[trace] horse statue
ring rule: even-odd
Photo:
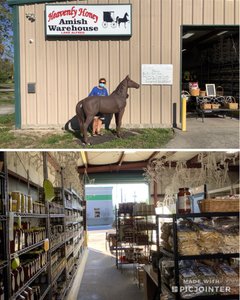
[[[127,92],[128,88],[134,88],[139,89],[140,85],[129,78],[129,76],[125,76],[127,77],[123,80],[122,80],[115,90],[108,96],[91,96],[79,101],[76,107],[76,114],[78,118],[81,132],[83,136],[83,140],[85,144],[88,144],[87,130],[94,117],[99,113],[106,114],[110,114],[115,113],[116,132],[118,137],[120,137],[120,129],[122,121],[123,114],[127,103],[126,100],[128,96]]]
[[[116,18],[116,22],[120,28],[120,24],[123,23],[124,23],[125,29],[126,27],[126,23],[130,21],[129,20],[127,17],[129,16],[127,12],[126,12],[123,18],[119,18],[119,17]]]

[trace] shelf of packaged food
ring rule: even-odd
[[[75,221],[66,221],[66,225],[72,224],[75,225],[81,222],[83,222],[83,218],[80,219]]]
[[[6,221],[6,216],[4,215],[0,215],[0,221]]]
[[[50,252],[54,252],[55,250],[59,248],[63,245],[65,244],[65,240],[63,241],[62,241],[56,245],[51,248],[50,247]]]
[[[44,241],[44,240],[41,241],[28,247],[25,247],[25,248],[15,252],[10,255],[10,259],[13,259],[17,254],[18,256],[24,254],[33,249],[39,247],[43,245]]]
[[[208,254],[192,255],[180,255],[179,253],[178,258],[180,260],[188,260],[205,259],[224,259],[235,258],[239,257],[239,253],[226,253],[228,254],[220,253],[216,253],[212,254]],[[167,256],[171,258],[174,258],[174,253],[165,249],[160,249],[160,252]]]
[[[19,213],[15,212],[14,215],[14,217],[30,218],[46,218],[49,216],[46,214],[42,214],[26,213]]]
[[[44,300],[44,299],[50,290],[51,289],[51,285],[49,285],[44,291],[39,300]]]
[[[74,252],[74,248],[73,248],[67,253],[66,254],[66,259],[68,259],[70,255]]]
[[[0,270],[8,266],[8,262],[6,261],[0,261]]]
[[[69,236],[71,237],[66,238],[65,242],[69,242],[68,241],[74,238],[74,235]]]
[[[65,214],[50,214],[50,216],[49,214],[50,218],[64,218],[65,216]]]
[[[11,296],[10,300],[14,300],[29,286],[42,272],[46,270],[49,264],[48,262],[47,264],[38,271],[35,275],[31,277],[31,279],[26,282],[15,294]]]
[[[74,258],[75,257],[77,253],[78,253],[82,246],[84,242],[84,238],[83,238],[79,241],[78,246],[78,248],[76,249],[74,249],[73,254]]]
[[[66,268],[67,273],[70,273],[75,265],[74,261],[73,264],[68,268]]]
[[[62,273],[63,271],[66,267],[66,265],[64,265],[57,274],[52,281],[52,285],[54,285]],[[60,264],[63,260],[59,263]]]

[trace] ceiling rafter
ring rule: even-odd
[[[81,158],[83,162],[85,170],[88,169],[88,159],[87,152],[85,151],[80,151]]]
[[[120,158],[118,162],[118,165],[121,166],[126,155],[125,151],[122,151]]]
[[[140,162],[122,163],[120,166],[118,163],[114,164],[106,165],[97,165],[99,166],[93,165],[88,165],[87,173],[89,174],[96,173],[118,172],[125,171],[143,170],[143,168],[146,168],[148,164],[148,161],[144,161]],[[201,163],[195,163],[187,164],[187,168],[200,168],[202,167]],[[171,166],[169,167],[175,168],[177,164],[176,160],[171,162],[166,162],[165,165],[167,167]],[[84,174],[86,172],[86,168],[83,166],[79,167],[78,166],[78,171],[80,174]],[[229,166],[229,170],[232,171],[238,171],[238,166]]]
[[[154,159],[155,157],[156,159],[156,156],[161,152],[159,151],[154,151],[149,157],[147,160],[148,162]]]

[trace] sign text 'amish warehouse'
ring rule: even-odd
[[[46,5],[46,35],[50,36],[69,35],[96,36],[96,35],[107,36],[112,36],[116,35],[123,36],[131,36],[131,21],[132,16],[131,11],[131,5]]]

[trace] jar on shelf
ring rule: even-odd
[[[178,197],[177,206],[177,210],[179,214],[184,214],[191,213],[191,197],[190,199],[191,193],[189,192],[189,188],[179,188]]]

